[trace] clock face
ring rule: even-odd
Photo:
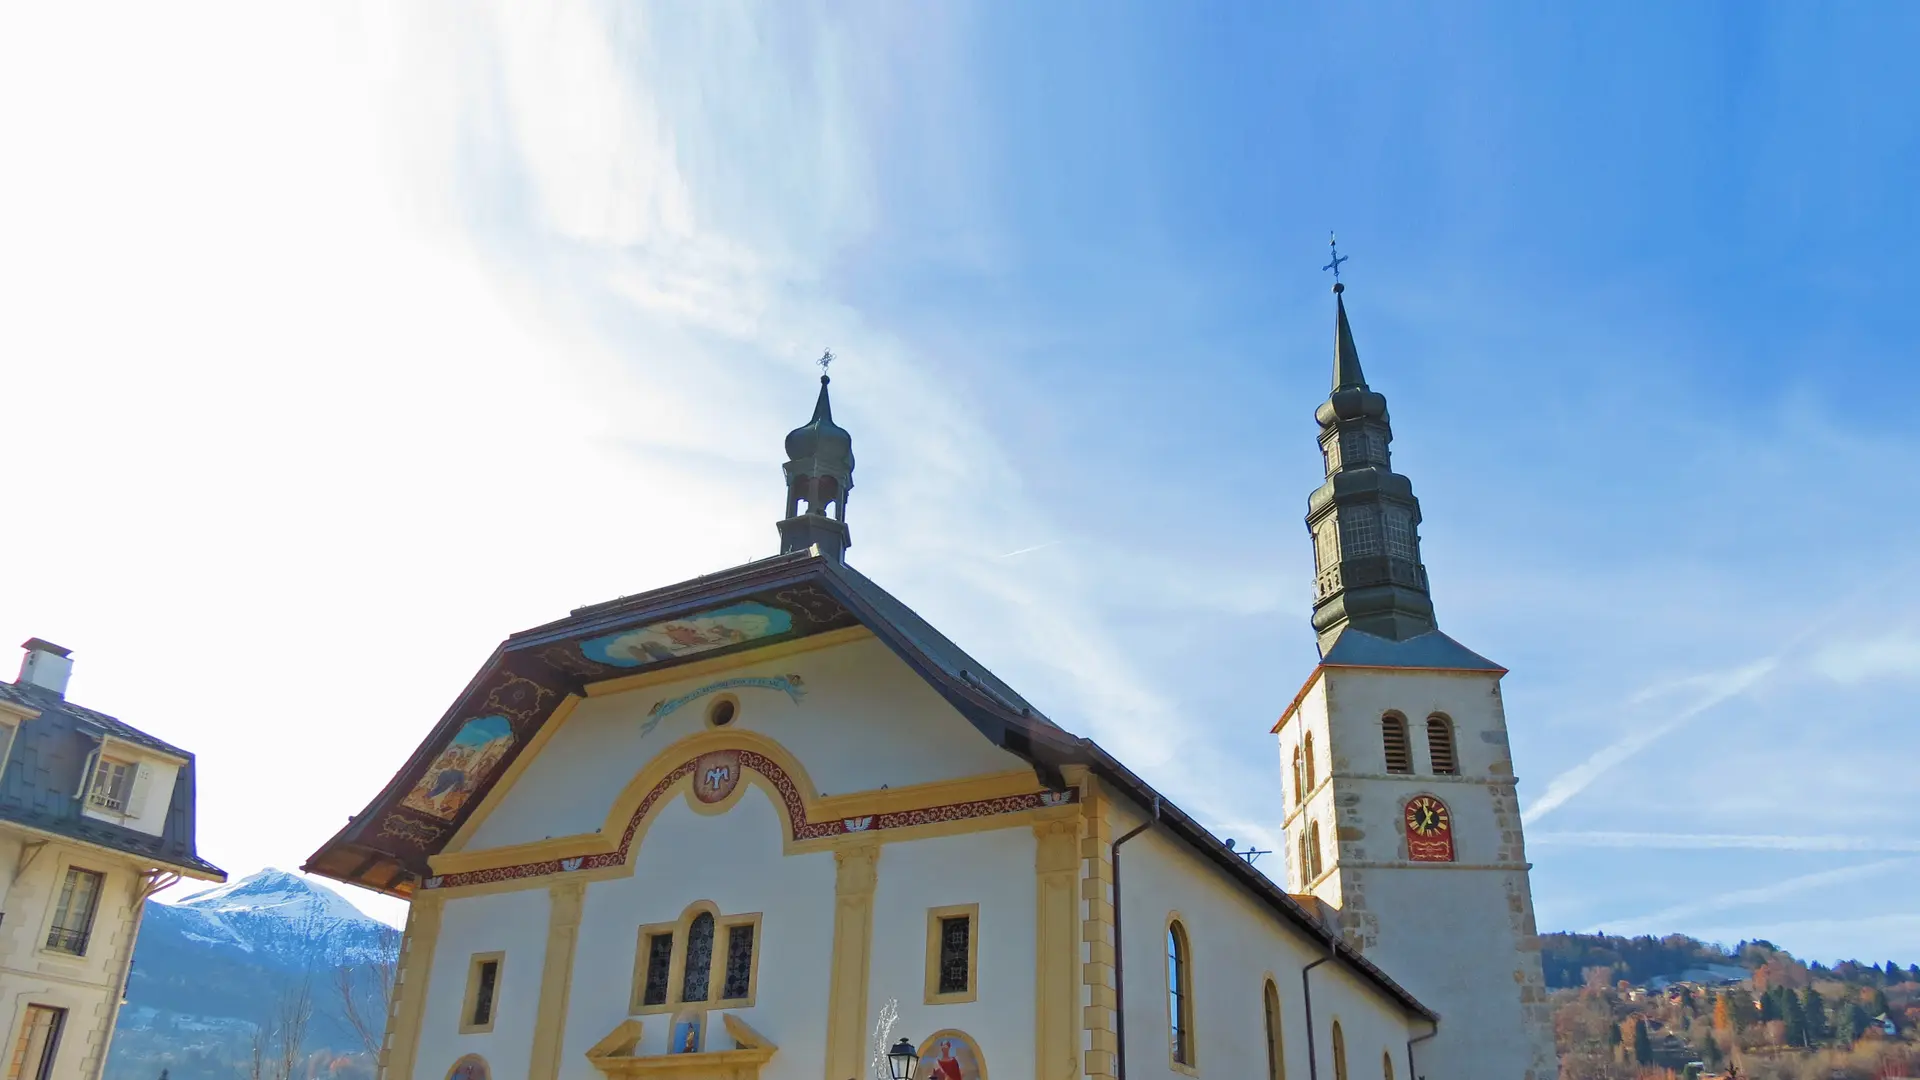
[[[1406,822],[1408,830],[1416,835],[1424,837],[1450,831],[1450,817],[1447,809],[1438,799],[1423,795],[1410,800],[1406,807]]]

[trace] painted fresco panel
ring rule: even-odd
[[[755,601],[747,601],[682,618],[664,621],[583,641],[580,646],[582,654],[592,661],[623,668],[635,668],[654,663],[686,658],[716,649],[788,633],[794,628],[790,612]]]
[[[445,749],[438,755],[402,802],[403,806],[449,821],[454,819],[472,796],[486,784],[514,744],[513,730],[506,716],[490,715],[467,720]]]

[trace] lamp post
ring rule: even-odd
[[[919,1056],[914,1047],[907,1039],[901,1038],[886,1054],[891,1080],[911,1080],[918,1062]]]

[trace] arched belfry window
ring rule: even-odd
[[[1268,1068],[1267,1075],[1268,1080],[1285,1080],[1284,1049],[1281,1027],[1280,1003],[1277,988],[1273,980],[1267,979],[1264,988],[1264,1011]]]
[[[1444,715],[1434,714],[1427,719],[1427,728],[1430,759],[1432,772],[1437,775],[1458,775],[1459,767],[1455,747],[1453,725]]]
[[[1319,826],[1317,821],[1308,823],[1304,836],[1306,843],[1305,864],[1308,883],[1318,879],[1322,872],[1322,857]]]
[[[1303,804],[1307,794],[1303,752],[1301,746],[1295,746],[1293,751],[1292,766],[1293,787],[1296,804]]]
[[[1306,793],[1311,792],[1316,785],[1314,751],[1312,733],[1308,732],[1303,739],[1303,800]]]
[[[1405,718],[1395,713],[1387,713],[1382,718],[1382,736],[1386,771],[1391,774],[1411,774],[1413,771],[1407,724]]]
[[[689,925],[681,1000],[685,1002],[705,1002],[708,998],[715,924],[713,916],[707,912],[700,912]]]
[[[1340,1022],[1336,1019],[1332,1025],[1332,1050],[1334,1070],[1334,1080],[1348,1080],[1348,1075],[1345,1044],[1343,1031]]]
[[[1189,940],[1183,925],[1178,919],[1169,922],[1167,934],[1167,979],[1169,1016],[1170,1056],[1175,1063],[1192,1067],[1194,1062],[1192,1024],[1192,987]]]

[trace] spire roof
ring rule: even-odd
[[[1336,298],[1336,345],[1332,381],[1332,389],[1336,391],[1351,388],[1363,389],[1367,387],[1343,302],[1344,285],[1337,281],[1332,288]]]

